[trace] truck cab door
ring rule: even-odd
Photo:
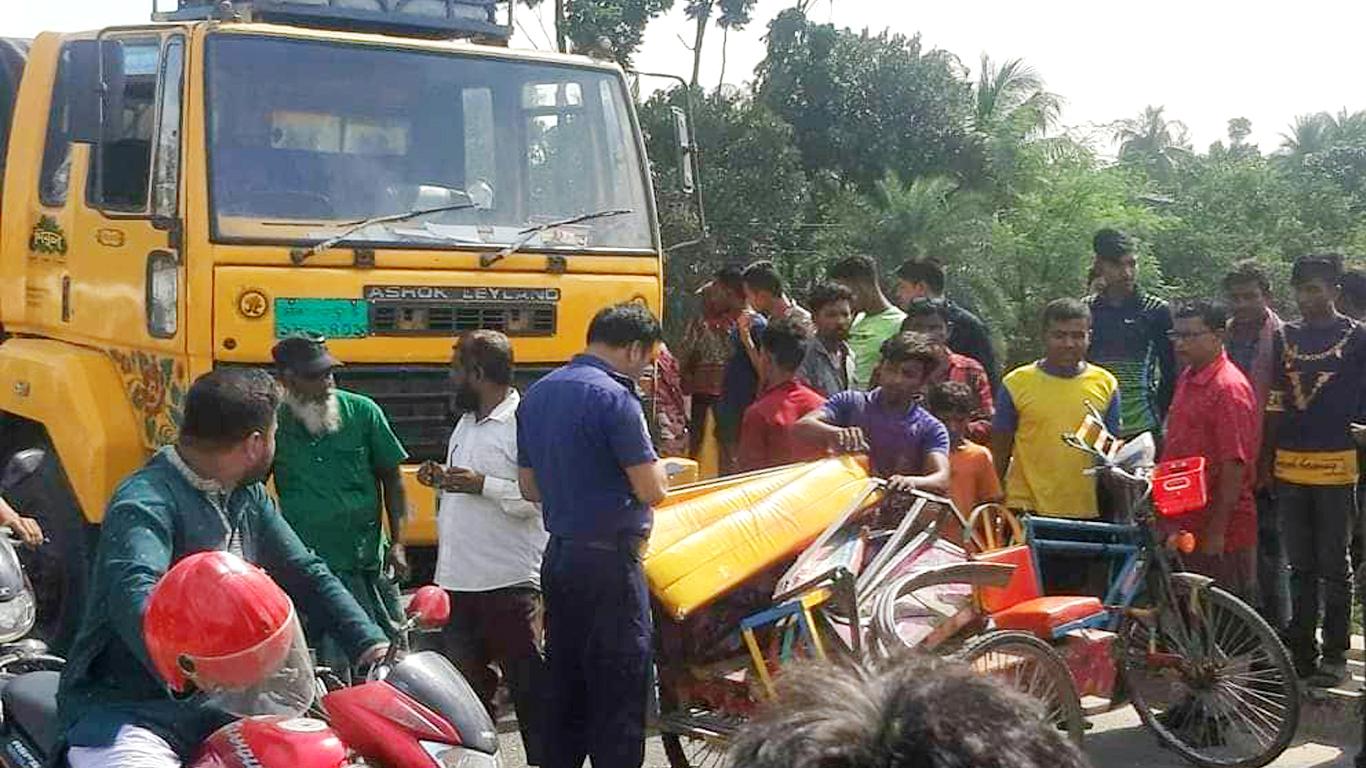
[[[181,256],[180,181],[182,102],[186,42],[181,30],[145,30],[109,31],[100,36],[100,76],[103,94],[98,139],[90,148],[83,187],[69,195],[75,202],[74,231],[85,242],[71,253],[69,323],[78,334],[103,341],[115,355],[149,355],[157,359],[181,359],[186,351],[182,317],[185,274]]]

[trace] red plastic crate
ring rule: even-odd
[[[1153,502],[1159,514],[1168,517],[1177,516],[1204,508],[1207,503],[1206,462],[1204,457],[1194,457],[1159,463],[1153,472]]]

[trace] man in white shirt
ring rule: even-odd
[[[523,500],[518,481],[516,413],[521,398],[512,383],[513,353],[507,337],[495,331],[482,330],[464,334],[455,345],[452,367],[456,406],[463,412],[450,438],[446,467],[428,461],[419,472],[419,482],[440,490],[436,583],[452,595],[452,616],[442,634],[445,651],[491,712],[499,678],[495,664],[506,678],[519,721],[528,765],[542,764],[542,738],[543,605],[540,587],[541,561],[548,539],[539,505]]]

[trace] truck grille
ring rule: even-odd
[[[333,374],[338,387],[365,395],[375,400],[385,413],[396,435],[410,455],[410,464],[430,460],[444,463],[450,435],[455,423],[449,367],[443,365],[398,366],[354,364],[337,369]],[[514,382],[521,391],[550,370],[548,367],[519,367],[514,370]]]
[[[552,305],[475,304],[443,303],[421,304],[405,302],[370,301],[370,326],[372,334],[392,336],[426,336],[430,335],[451,336],[468,331],[484,329],[497,330],[509,336],[553,336],[556,329],[556,307]]]
[[[409,462],[421,462],[427,460],[444,461],[450,433],[454,425],[449,370],[448,366],[411,366],[347,365],[333,372],[338,388],[366,395],[376,401],[385,413],[396,435],[410,455]]]

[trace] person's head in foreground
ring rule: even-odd
[[[1089,762],[1062,733],[1042,719],[1038,703],[965,666],[922,654],[907,654],[889,659],[870,671],[819,665],[795,668],[781,678],[776,703],[739,732],[728,753],[727,765],[733,768],[1084,768]]]
[[[1044,337],[1045,363],[1054,370],[1074,371],[1084,359],[1090,340],[1091,313],[1085,303],[1072,298],[1060,298],[1049,302],[1044,309],[1042,325]]]
[[[888,338],[880,347],[880,362],[876,372],[877,383],[885,405],[893,409],[909,407],[914,400],[924,394],[929,383],[931,375],[939,364],[939,357],[931,341],[924,334],[906,332]]]
[[[1175,310],[1174,329],[1169,333],[1179,363],[1198,370],[1214,362],[1222,352],[1228,315],[1222,303],[1204,299],[1196,299],[1180,303]]]
[[[1238,322],[1247,325],[1259,325],[1264,322],[1273,295],[1269,277],[1264,269],[1254,260],[1245,260],[1237,263],[1226,273],[1223,279],[1224,293],[1234,319]]]
[[[181,454],[192,459],[195,465],[231,487],[262,481],[268,476],[274,459],[277,427],[276,412],[280,402],[280,389],[270,375],[258,369],[223,368],[198,377],[188,391],[178,444]]]
[[[663,334],[659,321],[646,306],[632,301],[604,308],[595,315],[589,326],[586,352],[605,361],[618,372],[637,380],[655,360],[660,352]]]
[[[1116,229],[1106,228],[1097,231],[1093,239],[1093,248],[1095,257],[1094,266],[1105,287],[1105,291],[1113,297],[1119,298],[1132,295],[1137,289],[1138,268],[1136,258],[1136,249],[1133,240],[1125,233]]]

